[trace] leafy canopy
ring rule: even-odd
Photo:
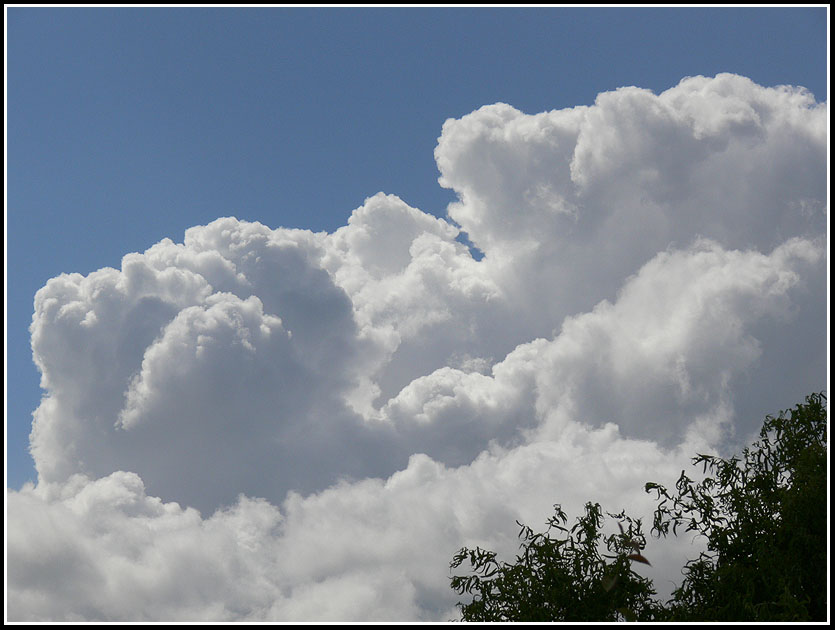
[[[673,494],[655,482],[646,484],[646,491],[656,493],[658,500],[652,531],[659,536],[667,536],[672,526],[674,536],[679,528],[695,532],[707,539],[707,549],[695,560],[688,562],[683,569],[684,580],[667,606],[672,620],[727,621],[822,621],[826,619],[827,577],[827,417],[823,393],[808,396],[805,403],[776,417],[767,416],[758,441],[743,451],[742,457],[726,459],[699,454],[692,461],[709,475],[696,484],[682,472]]]
[[[651,533],[657,537],[693,531],[707,540],[706,550],[682,569],[684,581],[665,605],[656,600],[652,582],[633,571],[632,562],[650,563],[641,553],[647,543],[640,521],[624,514],[605,513],[617,521],[621,533],[603,536],[604,513],[599,504],[586,503],[584,514],[568,529],[566,513],[557,505],[544,534],[518,523],[521,551],[514,564],[499,561],[493,551],[463,548],[452,559],[451,570],[469,562],[470,575],[451,577],[451,587],[458,593],[472,596],[471,603],[458,603],[464,621],[821,621],[827,619],[827,417],[824,393],[809,395],[804,403],[775,417],[767,416],[758,441],[730,459],[698,454],[692,464],[702,466],[704,477],[697,484],[682,472],[672,493],[659,483],[646,483],[645,491],[656,494],[657,502]]]
[[[640,521],[634,521],[623,513],[609,516],[625,521],[628,527],[620,533],[604,538],[606,553],[601,552],[603,514],[599,504],[586,503],[584,515],[569,529],[565,527],[567,517],[559,505],[555,505],[555,515],[549,519],[547,533],[534,533],[532,529],[519,523],[522,552],[515,564],[498,563],[495,552],[463,548],[454,556],[450,567],[456,568],[468,559],[473,571],[473,575],[453,577],[451,587],[460,593],[474,594],[474,600],[469,604],[459,604],[464,620],[469,621],[579,621],[588,620],[613,621],[622,617],[642,619],[651,618],[656,605],[653,599],[654,591],[649,581],[632,571],[630,565],[633,560],[649,563],[639,552],[646,545]]]

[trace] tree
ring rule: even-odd
[[[707,539],[707,550],[683,567],[684,581],[668,604],[670,620],[727,621],[826,621],[827,592],[827,477],[826,444],[827,422],[824,393],[808,396],[805,403],[776,417],[767,416],[758,441],[743,451],[742,458],[723,459],[715,456],[697,455],[692,461],[711,474],[696,484],[682,472],[673,495],[659,484],[646,483],[646,491],[656,493],[659,503],[654,514],[653,534],[663,536],[685,525],[685,531],[694,531]]]
[[[599,504],[586,503],[585,512],[569,530],[566,515],[558,504],[544,534],[520,524],[521,551],[514,564],[500,562],[491,550],[461,548],[449,566],[455,570],[468,560],[471,575],[451,577],[451,587],[458,593],[472,595],[471,603],[458,603],[464,621],[613,621],[621,619],[647,621],[825,621],[827,612],[827,534],[826,398],[823,393],[806,397],[806,403],[776,417],[767,416],[758,441],[738,459],[697,454],[692,463],[703,466],[704,479],[696,484],[682,472],[673,494],[660,484],[648,482],[644,490],[658,494],[652,532],[657,538],[679,530],[694,531],[707,539],[707,549],[683,568],[684,581],[665,605],[656,600],[652,582],[632,571],[632,562],[650,563],[641,553],[647,542],[640,523],[624,513],[606,514],[617,521],[621,533],[603,537],[603,512]]]
[[[523,553],[517,557],[515,564],[499,563],[493,551],[462,548],[453,558],[450,568],[456,568],[468,559],[474,574],[466,577],[456,576],[452,578],[452,587],[460,594],[467,593],[475,595],[471,604],[459,604],[465,621],[613,621],[623,618],[629,619],[652,620],[658,607],[650,581],[631,570],[631,561],[649,563],[640,553],[646,543],[639,520],[634,521],[623,513],[607,515],[618,520],[622,532],[605,537],[605,547],[610,553],[601,553],[603,514],[599,504],[586,503],[584,515],[569,529],[565,527],[567,518],[560,505],[555,505],[555,515],[549,519],[547,533],[537,533],[519,522]],[[628,525],[624,531],[621,521]]]

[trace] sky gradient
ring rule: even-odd
[[[442,552],[480,540],[512,550],[515,518],[543,523],[558,495],[531,488],[539,469],[571,488],[564,503],[578,507],[588,494],[613,499],[658,472],[674,474],[696,447],[730,448],[743,444],[762,419],[827,386],[828,130],[827,12],[826,8],[650,9],[175,9],[52,9],[7,7],[6,381],[7,481],[11,538],[11,619],[234,619],[444,620],[453,614]],[[38,578],[55,569],[38,548],[69,553],[83,569],[74,592]],[[411,532],[404,504],[427,520],[415,535],[428,546],[442,529],[433,568],[391,531]],[[218,578],[213,584],[163,561],[191,531],[200,570]],[[117,568],[132,553],[141,555],[154,584],[188,578],[168,601],[141,576]],[[210,610],[200,594],[223,592],[234,564],[246,584]],[[306,557],[318,534],[333,540],[331,564]],[[112,602],[96,598],[97,583],[116,575]],[[346,519],[338,535],[323,524],[334,511]],[[73,525],[60,536],[48,524],[65,518]],[[364,555],[359,567],[347,548],[354,539]],[[577,461],[598,463],[600,474],[587,475]],[[200,554],[222,548],[218,567]],[[106,534],[126,531],[124,548]],[[26,514],[42,525],[25,532]]]
[[[428,213],[443,217],[455,194],[438,186],[433,152],[443,121],[494,102],[506,102],[527,113],[591,104],[599,92],[633,84],[660,93],[686,76],[736,72],[762,85],[802,85],[826,101],[826,9],[355,9],[11,9],[7,11],[7,253],[10,488],[34,477],[26,450],[31,413],[39,400],[38,376],[30,357],[28,333],[34,292],[57,274],[117,266],[124,253],[143,250],[165,236],[180,239],[186,228],[228,215],[288,227],[330,231],[344,224],[350,211],[379,190],[392,193]]]

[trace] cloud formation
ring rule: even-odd
[[[125,255],[120,268],[54,277],[36,295],[31,334],[45,396],[34,415],[31,443],[39,484],[8,492],[8,613],[11,620],[446,620],[456,616],[446,567],[462,544],[516,552],[516,519],[539,527],[557,502],[577,515],[586,499],[640,516],[652,509],[643,482],[672,482],[697,449],[726,450],[748,440],[765,415],[792,405],[826,384],[826,107],[801,88],[759,86],[742,76],[725,75],[690,78],[659,95],[632,86],[600,94],[593,105],[529,115],[500,103],[445,122],[435,153],[442,185],[458,193],[446,220],[430,216],[393,195],[377,194],[353,211],[346,225],[330,234],[280,228],[226,218],[188,229],[182,244],[165,239],[145,252]],[[672,541],[655,571],[657,580],[675,580],[690,541]],[[459,238],[463,232],[485,256],[477,260]]]

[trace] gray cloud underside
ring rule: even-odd
[[[736,75],[688,78],[660,95],[633,87],[602,93],[592,106],[529,115],[499,103],[445,123],[435,153],[442,185],[458,193],[445,221],[426,214],[390,194],[372,196],[333,234],[281,229],[226,217],[188,230],[182,244],[166,239],[145,251],[124,256],[121,268],[54,277],[37,293],[31,330],[33,352],[46,394],[35,415],[30,443],[40,482],[8,494],[8,618],[22,620],[444,620],[454,617],[455,594],[448,588],[448,560],[461,545],[480,545],[515,553],[516,518],[537,527],[558,501],[576,515],[585,500],[600,500],[607,509],[646,513],[652,506],[640,490],[648,479],[672,483],[697,449],[729,450],[749,440],[765,414],[793,405],[826,384],[827,109],[800,88],[764,88]],[[675,580],[691,541],[672,541],[651,570],[658,580]],[[477,261],[457,238],[462,231],[485,256]]]

